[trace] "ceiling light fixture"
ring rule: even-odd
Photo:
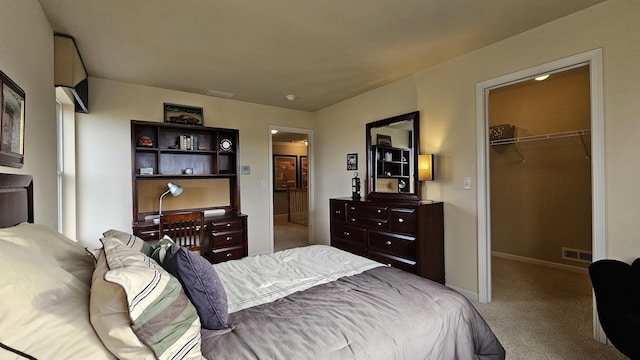
[[[291,95],[287,95],[286,94],[285,99],[289,101],[293,101],[297,98],[295,97],[297,96],[293,95],[289,94]]]
[[[272,129],[271,132],[273,134],[277,134],[279,130],[275,129]]]
[[[550,75],[548,74],[544,75],[543,75],[533,78],[537,81],[542,81],[547,79]]]

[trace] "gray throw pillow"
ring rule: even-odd
[[[173,275],[180,281],[187,296],[195,307],[200,318],[201,322],[203,328],[214,330],[224,329],[227,327],[228,313],[228,305],[226,293],[220,280],[212,265],[203,257],[190,251],[186,248],[178,246],[171,246],[167,251],[164,261],[163,266],[169,273]]]

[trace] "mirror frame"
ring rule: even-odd
[[[420,140],[420,126],[419,111],[408,113],[372,122],[366,124],[366,148],[367,172],[365,182],[365,187],[367,191],[366,197],[373,200],[393,200],[416,201],[420,201],[420,183],[418,179],[418,160]],[[372,174],[373,168],[372,143],[371,129],[381,127],[395,123],[409,120],[413,120],[412,144],[413,160],[412,165],[414,170],[413,175],[413,193],[389,193],[372,191],[373,187]]]

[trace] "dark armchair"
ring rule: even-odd
[[[640,257],[630,265],[622,261],[607,259],[596,261],[589,266],[589,273],[595,294],[597,310],[600,322],[605,333],[612,344],[622,353],[632,359],[640,359]]]

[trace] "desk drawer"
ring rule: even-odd
[[[210,243],[212,248],[217,248],[228,247],[234,245],[239,245],[243,244],[244,240],[244,231],[227,231],[225,232],[210,232]]]
[[[229,260],[239,259],[245,256],[244,249],[241,245],[238,247],[231,247],[219,249],[212,249],[209,255],[209,260],[213,263],[218,263],[223,262]]]
[[[377,205],[366,203],[352,202],[347,203],[347,216],[350,217],[355,216],[359,216],[373,218],[387,218],[387,213],[388,207],[383,205]]]
[[[221,219],[219,220],[213,220],[209,222],[209,230],[212,234],[215,232],[220,232],[238,230],[244,230],[243,221],[242,219]]]
[[[344,222],[346,217],[346,202],[340,201],[331,201],[330,204],[331,218],[332,220]]]
[[[348,223],[374,229],[381,230],[388,230],[388,226],[389,222],[387,219],[379,218],[370,218],[353,215],[347,218]]]

